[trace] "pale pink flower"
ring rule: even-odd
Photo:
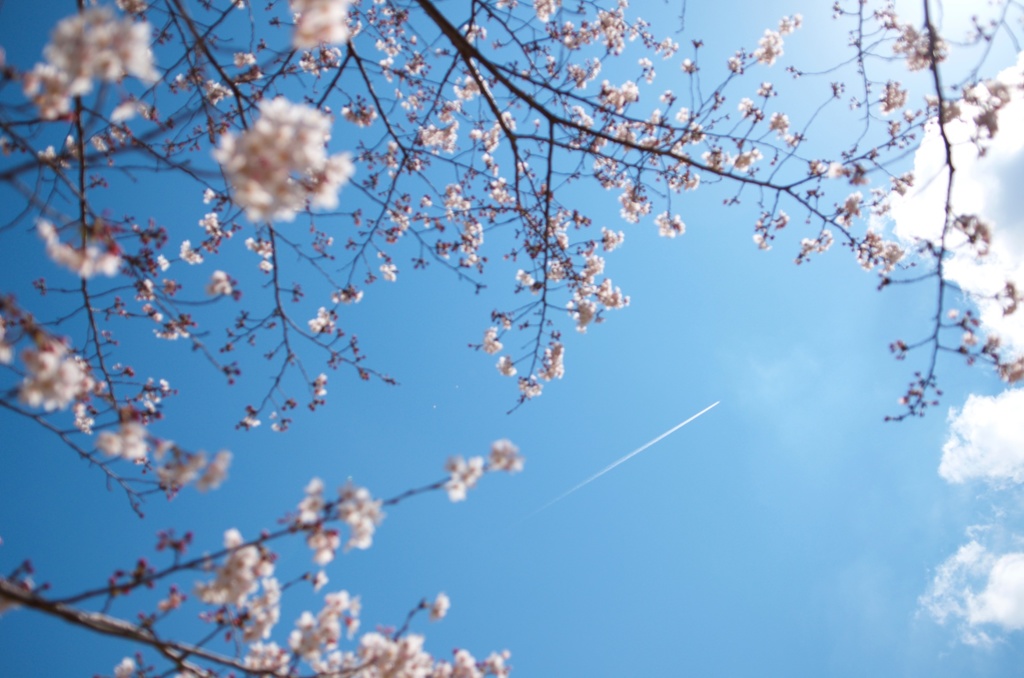
[[[501,351],[504,345],[497,339],[498,329],[497,327],[490,327],[485,333],[482,346],[485,352],[492,355]]]
[[[763,157],[759,149],[754,148],[752,149],[741,153],[732,159],[733,165],[734,168],[739,171],[746,171],[751,169],[755,162]]]
[[[320,641],[328,651],[336,648],[343,634],[351,639],[358,630],[360,624],[359,617],[361,610],[361,604],[359,596],[351,596],[345,589],[326,595],[324,606],[317,616],[317,622],[319,626]],[[346,626],[342,634],[342,625]]]
[[[430,621],[439,621],[445,617],[450,607],[450,599],[445,593],[441,592],[436,597],[432,604],[430,606],[430,611],[429,615]]]
[[[451,501],[456,502],[465,500],[467,490],[474,487],[484,471],[484,462],[483,457],[477,456],[471,457],[468,461],[460,456],[452,456],[446,464],[446,469],[450,474],[450,479],[445,483],[445,488]]]
[[[624,240],[624,233],[621,231],[613,231],[606,228],[602,228],[602,245],[605,252],[610,252],[616,249]]]
[[[788,131],[790,123],[787,115],[777,112],[772,114],[769,123],[769,129],[777,132],[780,136],[785,134]]]
[[[930,29],[919,30],[910,24],[896,26],[900,34],[893,46],[893,53],[906,56],[907,67],[911,72],[931,67],[933,61],[940,62],[944,61],[948,53],[948,44],[938,35],[934,35],[934,46]]]
[[[313,388],[315,397],[321,398],[327,395],[327,391],[326,387],[327,381],[327,375],[322,373],[313,381]]]
[[[224,547],[231,550],[221,567],[217,571],[213,581],[197,584],[195,588],[197,595],[202,601],[213,604],[231,604],[238,608],[244,607],[248,597],[258,589],[258,579],[272,576],[274,568],[273,563],[261,554],[259,549],[252,545],[243,546],[244,541],[239,531],[233,528],[226,531],[224,537]]]
[[[67,345],[62,341],[52,338],[42,339],[37,348],[23,350],[21,357],[27,373],[19,389],[19,399],[32,407],[42,407],[46,412],[66,408],[72,401],[86,396],[95,386],[85,361],[73,354],[69,354]]]
[[[135,660],[129,657],[125,657],[121,661],[114,669],[114,678],[134,678],[137,667]]]
[[[353,485],[349,480],[339,491],[340,502],[338,506],[338,516],[350,527],[350,537],[345,546],[345,551],[352,548],[367,549],[372,545],[372,538],[376,528],[386,515],[381,510],[382,500],[374,500],[367,489]]]
[[[519,454],[519,448],[507,439],[501,439],[492,443],[491,449],[488,461],[489,470],[496,471],[505,471],[511,473],[519,472],[523,469],[524,461],[523,456]]]
[[[577,323],[577,331],[581,333],[586,333],[588,325],[593,321],[597,314],[597,306],[592,300],[585,298],[579,298],[569,302],[570,313]],[[521,377],[520,384],[520,388],[525,394],[523,381]],[[535,395],[540,395],[538,391]]]
[[[635,82],[631,81],[626,81],[619,87],[612,85],[606,79],[602,84],[602,89],[600,95],[602,102],[606,105],[614,109],[616,113],[623,113],[626,107],[630,104],[639,100],[639,89]]]
[[[191,241],[189,240],[184,240],[181,244],[179,254],[181,260],[193,265],[202,263],[204,259],[201,253],[192,248]]]
[[[210,212],[205,215],[198,223],[206,232],[210,236],[216,238],[227,237],[231,237],[232,232],[223,230],[219,221],[218,215],[214,212]]]
[[[511,672],[511,668],[505,664],[511,658],[511,652],[504,649],[501,653],[493,652],[484,660],[483,665],[484,672],[497,678],[507,678]]]
[[[202,492],[212,489],[216,489],[227,479],[227,472],[231,462],[232,456],[230,452],[226,450],[221,450],[215,455],[213,460],[206,468],[196,484],[196,488]]]
[[[327,156],[325,145],[330,137],[330,117],[316,109],[300,104],[293,104],[281,97],[259,103],[260,116],[250,128],[239,135],[225,134],[213,156],[220,163],[232,186],[235,200],[253,221],[272,219],[290,220],[310,202],[315,206],[331,209],[338,205],[338,191],[353,176],[354,168],[348,153]]]
[[[6,331],[6,322],[2,315],[0,315],[0,364],[10,364],[13,359],[13,352],[11,344],[5,341]]]
[[[70,112],[71,99],[69,94],[70,84],[70,79],[67,73],[51,64],[37,63],[33,69],[25,74],[23,82],[23,88],[25,95],[31,98],[34,104],[38,107],[42,118],[50,120],[58,118]]]
[[[313,577],[312,583],[314,592],[318,592],[329,580],[327,576],[323,570],[319,570]]]
[[[550,20],[552,15],[560,8],[561,0],[534,0],[534,8],[538,18],[541,22],[546,22]]]
[[[317,660],[320,656],[320,645],[317,630],[316,618],[309,612],[305,610],[296,622],[296,627],[289,636],[289,646],[296,655],[308,661]]]
[[[373,674],[368,673],[367,678],[374,676],[413,677],[430,676],[434,663],[433,658],[423,650],[424,637],[416,634],[408,634],[396,640],[376,632],[366,633],[361,639],[357,653],[359,664],[373,667]]]
[[[671,215],[666,211],[657,216],[655,222],[659,229],[659,235],[663,237],[672,238],[685,233],[685,225],[679,215]]]
[[[907,96],[907,91],[900,86],[900,83],[890,80],[885,84],[885,89],[880,98],[881,106],[881,114],[887,115],[901,108],[906,104]]]
[[[452,678],[482,678],[483,672],[478,668],[476,659],[471,653],[464,649],[457,649],[454,655],[454,664],[452,668]]]
[[[863,196],[861,192],[857,191],[848,195],[840,209],[840,213],[836,220],[839,224],[850,225],[854,219],[861,216],[861,208],[863,201]]]
[[[37,224],[37,230],[40,236],[45,242],[47,254],[51,260],[65,267],[85,279],[101,274],[109,277],[117,274],[121,260],[119,255],[112,251],[112,247],[108,244],[104,251],[92,243],[79,248],[60,242],[59,236],[56,229],[52,223],[44,219],[38,219]]]
[[[216,105],[221,101],[233,95],[232,90],[219,82],[212,80],[208,80],[205,84],[203,88],[207,99],[211,104]]]
[[[146,0],[116,0],[117,7],[128,14],[143,14],[148,8],[148,4]]]
[[[324,307],[320,307],[316,317],[308,321],[308,326],[311,332],[315,334],[329,334],[334,332],[337,318],[336,312],[332,310],[328,310]]]
[[[243,640],[249,643],[269,638],[273,629],[280,617],[280,608],[281,590],[279,582],[273,576],[261,580],[263,592],[258,596],[247,601],[245,610],[247,619],[243,629]]]
[[[286,675],[290,664],[291,654],[286,650],[280,647],[275,643],[268,643],[256,642],[250,646],[245,659],[245,667],[255,672],[268,672],[272,675]]]
[[[213,272],[206,288],[207,295],[214,296],[229,295],[233,293],[233,289],[230,277],[223,271],[218,270]]]
[[[90,416],[88,406],[82,402],[76,402],[73,407],[73,412],[75,416],[75,425],[78,430],[87,435],[92,434],[92,428],[95,422],[94,418]]]
[[[104,431],[98,435],[96,444],[97,448],[109,456],[122,458],[132,461],[140,462],[146,459],[147,449],[146,437],[147,433],[142,425],[133,421],[123,422],[116,432]]]
[[[349,38],[348,16],[350,0],[289,0],[290,9],[296,14],[295,29],[292,45],[298,49],[314,49],[322,43],[335,44],[347,42]]]
[[[753,56],[761,63],[769,66],[774,64],[778,57],[783,56],[783,42],[780,33],[767,29],[759,42],[759,47],[754,52]]]
[[[542,369],[538,372],[538,376],[547,381],[555,379],[561,379],[564,375],[564,346],[559,342],[554,342],[551,347],[545,349]]]
[[[535,288],[536,281],[534,279],[529,273],[521,269],[517,271],[516,278],[517,282],[524,288],[536,293],[540,290]],[[500,346],[499,348],[495,350],[500,350]]]
[[[396,265],[392,263],[385,263],[380,265],[379,269],[384,280],[390,282],[395,282],[397,279],[397,274],[398,270]]]
[[[331,297],[332,300],[335,304],[340,303],[346,304],[359,303],[363,297],[363,291],[359,290],[350,284],[348,287],[339,290],[333,293]]]
[[[516,375],[517,371],[511,356],[506,355],[501,357],[500,357],[496,366],[498,370],[502,375],[510,377]]]
[[[317,523],[321,518],[322,511],[326,503],[323,496],[324,486],[323,482],[318,478],[313,478],[307,485],[305,489],[306,496],[299,504],[299,513],[297,519],[298,525],[311,525]]]
[[[160,486],[169,492],[173,492],[193,482],[199,475],[206,463],[206,457],[205,453],[190,454],[176,449],[173,455],[156,470],[160,481]],[[156,455],[160,459],[164,455],[158,447]]]
[[[127,17],[119,19],[109,7],[88,7],[81,12],[60,21],[51,34],[51,42],[43,49],[47,64],[37,66],[26,78],[24,85],[26,92],[40,107],[43,117],[52,118],[67,112],[70,97],[87,94],[93,89],[92,81],[97,78],[109,82],[121,81],[128,74],[147,82],[154,82],[160,77],[154,67],[152,52],[150,48],[151,28],[147,22],[135,21]]]
[[[338,531],[334,529],[325,529],[322,525],[316,524],[309,532],[306,539],[307,546],[314,552],[313,560],[317,565],[324,566],[333,560],[336,552],[340,545],[340,537]]]

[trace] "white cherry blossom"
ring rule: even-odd
[[[220,163],[232,186],[234,200],[245,209],[250,220],[257,221],[272,219],[290,220],[308,204],[329,209],[337,206],[339,189],[353,176],[354,168],[348,153],[327,156],[325,146],[330,137],[330,118],[315,109],[278,97],[261,103],[259,107],[260,115],[250,128],[239,135],[229,134],[223,136],[214,157]]]

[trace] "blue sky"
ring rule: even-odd
[[[514,412],[516,386],[493,369],[493,358],[466,347],[479,341],[493,307],[507,305],[515,266],[498,263],[481,295],[439,270],[403,273],[394,284],[375,284],[344,319],[376,367],[398,379],[399,386],[360,381],[348,370],[329,372],[328,405],[312,415],[300,408],[288,433],[233,428],[244,405],[263,394],[271,374],[254,349],[240,351],[244,378],[232,388],[184,344],[162,343],[128,323],[117,327],[126,360],[178,389],[157,432],[191,447],[235,453],[228,483],[207,495],[187,489],[171,502],[151,496],[141,521],[102,476],[28,422],[0,409],[5,470],[0,481],[0,573],[29,558],[56,595],[95,586],[142,555],[163,563],[153,549],[158,529],[194,530],[196,553],[217,548],[228,527],[252,537],[296,506],[311,476],[334,488],[350,477],[382,498],[444,477],[447,456],[485,454],[495,439],[511,438],[527,458],[523,474],[486,476],[463,504],[432,493],[389,509],[370,549],[341,555],[327,568],[329,590],[344,588],[362,597],[364,630],[401,623],[410,608],[444,590],[453,600],[450,615],[440,623],[413,622],[436,657],[463,646],[479,657],[508,647],[517,676],[719,675],[1014,676],[1024,656],[1020,633],[983,624],[994,642],[970,646],[955,615],[941,625],[921,606],[939,566],[965,543],[969,526],[999,524],[1010,553],[1019,499],[1013,488],[995,491],[982,482],[951,484],[938,474],[950,407],[961,407],[969,394],[995,395],[1005,388],[992,374],[949,359],[942,362],[943,403],[925,418],[885,424],[918,363],[893,361],[888,342],[922,334],[934,309],[934,292],[923,285],[875,291],[876,279],[839,248],[800,267],[792,264],[802,236],[797,218],[768,253],[752,244],[753,207],[721,208],[722,192],[709,187],[680,205],[688,232],[675,240],[660,239],[652,220],[620,226],[614,195],[580,188],[580,199],[609,207],[607,226],[626,231],[625,245],[608,257],[610,273],[633,301],[581,336],[566,326],[566,377]],[[19,609],[0,616],[0,675],[107,675],[134,648]],[[788,39],[782,68],[842,41],[826,12],[768,3],[727,12],[689,3],[686,27],[720,63],[740,44],[749,46],[784,13],[804,12],[804,28]],[[172,180],[160,187],[116,185],[106,199],[120,201],[120,211],[157,215],[175,233],[191,234],[205,211],[198,192],[178,193]],[[29,284],[48,263],[30,222],[0,232],[0,288],[55,314],[59,301],[36,300]],[[9,62],[26,69],[38,58],[51,19],[9,2],[0,13],[0,38]],[[722,404],[669,438],[539,514],[529,514],[586,477],[715,401]],[[307,585],[288,591],[274,639],[282,645],[301,611],[321,607]],[[277,544],[282,580],[312,567],[307,546],[297,540]],[[130,617],[157,599],[145,594],[117,602],[111,612]],[[205,632],[185,611],[167,629],[195,640]],[[655,3],[637,9],[669,25],[677,8]],[[2,187],[4,221],[24,206],[8,187]],[[252,263],[237,236],[223,261]],[[197,311],[209,319],[231,312],[231,300]],[[991,75],[1016,61],[1005,50],[991,59]],[[3,372],[3,393],[17,384],[12,372]],[[51,280],[74,281],[70,275],[44,268]],[[190,591],[196,577],[187,573],[178,583]],[[245,301],[260,294],[253,276]],[[54,17],[73,11],[52,2]]]

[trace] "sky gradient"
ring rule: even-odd
[[[327,405],[311,415],[300,407],[287,433],[235,430],[238,415],[272,378],[257,349],[239,349],[245,377],[233,387],[181,343],[159,342],[147,327],[119,327],[125,359],[145,374],[168,377],[179,395],[166,401],[167,420],[153,430],[192,447],[234,452],[228,483],[205,495],[188,488],[172,501],[150,496],[141,521],[95,470],[21,418],[0,409],[4,472],[0,479],[0,573],[28,558],[56,596],[95,586],[142,556],[154,559],[157,530],[194,531],[194,554],[218,548],[228,527],[253,537],[295,508],[312,476],[334,488],[350,478],[383,498],[442,479],[448,456],[486,454],[492,441],[509,437],[527,458],[523,473],[486,475],[462,504],[434,492],[389,508],[371,549],[341,554],[327,567],[328,592],[343,588],[362,597],[364,630],[401,624],[410,608],[444,590],[453,604],[443,622],[414,621],[435,657],[464,646],[478,657],[508,648],[515,676],[743,675],[1010,676],[1024,663],[1024,643],[1011,622],[985,621],[953,608],[963,586],[982,596],[994,558],[1019,551],[1020,495],[1013,483],[951,482],[938,472],[950,431],[950,408],[963,408],[970,396],[997,396],[1006,388],[992,373],[950,357],[941,363],[942,403],[922,418],[887,424],[921,357],[894,361],[888,344],[922,335],[935,311],[935,289],[925,285],[894,286],[879,293],[876,278],[839,247],[797,267],[800,220],[766,252],[752,244],[753,207],[722,208],[724,190],[700,189],[680,207],[688,230],[673,241],[659,237],[652,218],[633,226],[620,223],[615,196],[592,186],[570,189],[608,214],[607,227],[625,230],[625,242],[607,261],[632,303],[582,334],[566,330],[566,376],[514,412],[518,391],[493,368],[493,357],[474,350],[494,308],[508,305],[515,263],[496,261],[482,293],[437,269],[404,272],[395,283],[374,285],[344,320],[376,367],[399,382],[361,381],[349,370],[329,372]],[[74,629],[29,610],[0,616],[0,676],[106,675],[137,647]],[[782,81],[786,59],[807,64],[821,50],[844,41],[824,9],[738,3],[729,11],[688,3],[684,37],[700,36],[721,64],[739,44],[750,45],[783,14],[803,11],[805,27],[787,40],[786,57],[770,75]],[[0,290],[28,299],[46,255],[30,223],[3,232]],[[180,195],[171,176],[160,191],[115,187],[126,213],[156,213],[186,234],[205,211],[199,195]],[[8,61],[26,67],[39,57],[52,18],[12,2],[0,7],[0,40]],[[947,560],[974,539],[992,556],[945,597],[933,588]],[[283,645],[296,618],[322,604],[306,584],[285,597],[275,640]],[[715,401],[718,407],[551,506],[551,501]],[[305,543],[279,542],[278,572],[299,573],[313,567]],[[668,26],[678,22],[678,8],[655,3],[634,9]],[[195,640],[205,631],[185,616],[164,631]],[[1002,43],[987,63],[992,76],[1017,61]],[[0,187],[4,222],[24,206],[9,187]],[[115,611],[129,618],[162,591],[123,601]],[[238,237],[223,262],[253,264]],[[1024,610],[1024,598],[1012,580],[1006,605]],[[730,95],[730,107],[764,76],[755,75]],[[1024,420],[1003,414],[1012,444]],[[215,316],[233,303],[226,299],[196,312]],[[928,610],[928,600],[948,610],[943,624]],[[50,2],[57,17],[74,10],[68,3]],[[795,101],[790,117],[811,115]],[[53,271],[51,280],[73,281],[72,275]],[[190,592],[194,577],[187,573],[179,583]]]

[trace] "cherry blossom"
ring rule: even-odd
[[[55,262],[67,268],[83,278],[89,278],[101,274],[109,277],[117,274],[121,261],[116,245],[107,242],[102,249],[93,243],[81,248],[77,248],[61,242],[55,226],[44,218],[37,221],[37,231],[46,244],[47,255]]]
[[[117,432],[103,431],[97,437],[96,447],[108,455],[123,458],[131,461],[144,461],[147,455],[146,429],[135,421],[129,421],[122,424]]]
[[[327,156],[325,145],[330,138],[330,120],[328,116],[310,107],[291,103],[282,96],[259,104],[260,115],[252,127],[240,135],[228,134],[223,137],[214,157],[222,166],[233,188],[233,197],[251,220],[279,219],[290,220],[309,202],[316,206],[332,208],[338,205],[338,191],[353,176],[354,168],[348,153]]]
[[[900,83],[891,80],[886,83],[884,91],[880,97],[882,114],[887,115],[898,110],[906,104],[907,96],[907,91],[900,86]]]
[[[0,317],[0,364],[11,364],[13,357],[13,351],[11,345],[6,341],[7,327],[6,321],[1,314]]]
[[[326,309],[325,307],[320,307],[315,318],[308,321],[308,326],[311,332],[315,334],[329,334],[334,332],[337,315],[335,311]]]
[[[495,354],[501,351],[504,345],[497,339],[498,329],[495,327],[490,327],[485,333],[483,343],[483,350],[489,354]]]
[[[474,487],[485,471],[483,456],[474,456],[467,460],[460,456],[452,456],[447,462],[446,469],[451,475],[445,486],[450,500],[454,502],[465,501],[467,490]]]
[[[249,645],[249,650],[245,658],[245,665],[249,670],[266,672],[272,675],[286,675],[291,658],[290,653],[273,642],[269,643],[257,642]]]
[[[350,527],[350,535],[345,547],[346,551],[352,548],[367,549],[372,545],[372,539],[377,525],[381,523],[385,515],[381,510],[382,500],[373,500],[369,492],[364,488],[356,486],[349,481],[339,491],[338,516]]]
[[[44,51],[47,62],[39,65],[25,78],[25,92],[36,101],[44,118],[57,117],[69,110],[68,98],[89,93],[95,78],[107,81],[119,81],[128,74],[147,82],[154,82],[160,77],[154,66],[150,42],[152,30],[147,22],[136,22],[129,18],[117,19],[110,7],[88,7],[81,12],[58,22]]]
[[[450,598],[443,592],[438,594],[430,606],[430,612],[429,616],[431,621],[439,621],[445,617],[450,607]]]
[[[134,659],[126,656],[114,669],[114,678],[131,678],[136,675],[137,665]]]
[[[87,363],[76,355],[69,353],[67,345],[62,341],[47,337],[39,340],[37,347],[24,350],[20,356],[27,373],[18,391],[19,399],[32,407],[41,407],[47,411],[64,409],[75,400],[86,397],[94,388],[95,383],[89,372]]]
[[[559,342],[555,342],[550,347],[545,349],[542,369],[538,372],[538,376],[547,381],[555,379],[561,379],[564,375],[565,371],[564,366],[564,346]],[[611,302],[614,304],[618,302]]]
[[[524,463],[524,458],[520,455],[518,447],[506,438],[493,442],[488,460],[489,470],[498,470],[513,473],[522,471]]]
[[[299,49],[312,49],[318,47],[321,43],[334,44],[346,42],[349,37],[348,20],[349,0],[289,0],[290,7],[297,16],[293,41],[293,46]]]
[[[197,596],[205,602],[218,604],[227,603],[239,608],[244,607],[250,595],[256,592],[260,585],[258,580],[273,576],[274,568],[272,561],[255,546],[245,544],[238,529],[228,529],[224,535],[224,548],[232,550],[223,565],[217,569],[215,577],[212,581],[197,583],[195,588]]]
[[[502,375],[511,377],[516,375],[517,370],[511,357],[507,355],[500,357],[496,366],[498,370]]]
[[[214,457],[212,461],[208,463],[196,483],[196,487],[199,491],[204,492],[212,489],[216,489],[227,479],[227,472],[232,459],[231,453],[225,450],[221,450]],[[200,457],[205,465],[205,456],[201,453]]]
[[[207,294],[211,296],[231,295],[233,291],[232,281],[224,271],[217,270],[213,272],[209,282],[206,287]]]
[[[543,22],[549,21],[554,13],[559,9],[561,3],[560,0],[534,0],[534,9],[539,20]]]

